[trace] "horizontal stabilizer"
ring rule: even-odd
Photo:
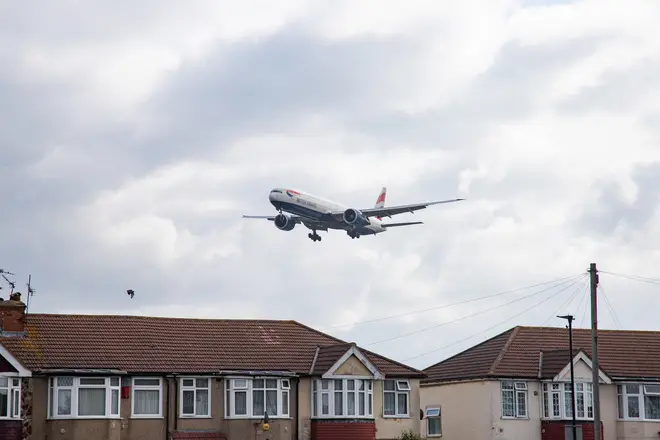
[[[382,226],[386,228],[393,227],[404,226],[420,224],[423,224],[423,222],[419,221],[417,222],[407,222],[395,223],[391,223],[387,224],[383,223]]]

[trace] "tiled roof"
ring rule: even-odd
[[[333,345],[318,348],[319,349],[312,374],[315,375],[321,375],[327,371],[351,348],[351,344],[345,343]]]
[[[116,369],[136,373],[145,372],[215,373],[225,370],[288,371],[300,374],[308,374],[317,348],[347,343],[292,320],[232,320],[171,318],[115,315],[77,315],[31,314],[27,316],[28,335],[24,338],[8,337],[0,338],[0,343],[27,368],[34,371],[53,369]],[[424,376],[420,371],[370,352],[362,350],[386,376]]]
[[[423,371],[429,376],[422,382],[430,382],[485,378],[507,377],[538,378],[540,352],[548,353],[558,350],[565,350],[564,357],[567,359],[568,343],[568,329],[564,328],[518,326],[432,366],[428,367]],[[660,378],[660,331],[598,330],[599,367],[612,378]],[[581,350],[591,358],[591,329],[573,329],[573,346],[575,351]],[[550,353],[552,363],[561,363],[558,353]],[[548,365],[548,371],[557,367]],[[562,367],[569,363],[566,359]]]
[[[564,369],[571,359],[574,359],[575,357],[581,350],[574,349],[572,355],[569,359],[569,349],[559,349],[555,350],[543,351],[540,353],[541,371],[541,378],[553,378]]]

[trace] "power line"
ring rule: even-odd
[[[581,288],[586,290],[587,285],[585,282],[583,286],[579,285],[572,295],[568,296],[570,297],[560,305],[541,326],[545,326],[565,307],[572,303],[575,298],[578,294]],[[586,278],[586,274],[584,277]]]
[[[581,323],[583,321],[585,316],[586,316],[586,312],[588,308],[587,305],[587,301],[586,301],[589,296],[589,287],[588,283],[586,284],[585,285],[585,293],[582,298],[576,310],[576,316],[579,315],[581,309],[583,304],[585,305],[582,319]],[[579,325],[582,326],[582,324]]]
[[[622,327],[619,320],[617,315],[608,298],[602,285],[603,284],[599,284],[598,288],[604,299],[610,313],[613,319],[614,323],[618,328]]]
[[[404,360],[401,362],[405,362],[422,357],[428,355],[452,346],[487,332],[499,326],[500,325],[512,320],[517,317],[539,306],[549,300],[553,298],[565,290],[569,288],[585,278],[588,275],[584,274],[580,279],[574,281],[557,292],[555,292],[543,300],[517,314],[514,315],[501,322],[482,331],[472,335],[460,340],[444,346],[421,354]]]
[[[370,346],[398,339],[423,332],[441,327],[453,323],[495,310],[523,300],[537,295],[571,281],[570,279],[562,282],[539,291],[532,294],[521,297],[509,302],[465,316],[449,321],[401,335],[362,345],[365,346]],[[572,285],[587,276],[584,274],[579,274],[571,278],[577,278]]]
[[[486,299],[493,298],[507,294],[536,287],[553,283],[560,281],[574,279],[582,274],[577,274],[570,276],[560,278],[545,282],[510,290],[461,301],[417,310],[379,318],[332,326],[319,329],[321,331],[325,331],[333,329],[370,323],[421,313],[446,308],[478,301]]]
[[[631,275],[615,273],[613,272],[603,271],[599,269],[599,273],[608,274],[617,277],[625,278],[629,279],[648,283],[656,285],[660,285],[660,279]]]

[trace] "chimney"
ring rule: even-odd
[[[17,292],[11,294],[9,300],[0,299],[0,330],[5,337],[7,333],[22,333],[25,329],[25,325],[24,321],[25,317],[25,311],[26,305],[21,300],[21,294]]]

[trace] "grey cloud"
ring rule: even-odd
[[[377,136],[382,136],[390,143],[412,142],[430,148],[453,149],[468,149],[496,124],[503,121],[524,118],[533,114],[537,107],[536,98],[547,80],[570,64],[589,55],[610,36],[600,35],[571,41],[538,46],[523,46],[516,43],[508,43],[500,50],[491,67],[474,79],[468,90],[449,105],[417,115],[408,115],[403,113],[369,114],[355,120],[354,127]]]
[[[637,187],[637,195],[634,201],[628,202],[625,198],[622,190],[617,182],[607,179],[602,179],[594,184],[591,192],[591,196],[580,213],[575,219],[573,225],[580,231],[586,234],[597,234],[601,236],[611,236],[618,228],[622,228],[621,233],[631,233],[642,230],[658,209],[660,198],[658,191],[660,187],[660,163],[656,162],[651,164],[638,165],[631,171],[631,177]]]

